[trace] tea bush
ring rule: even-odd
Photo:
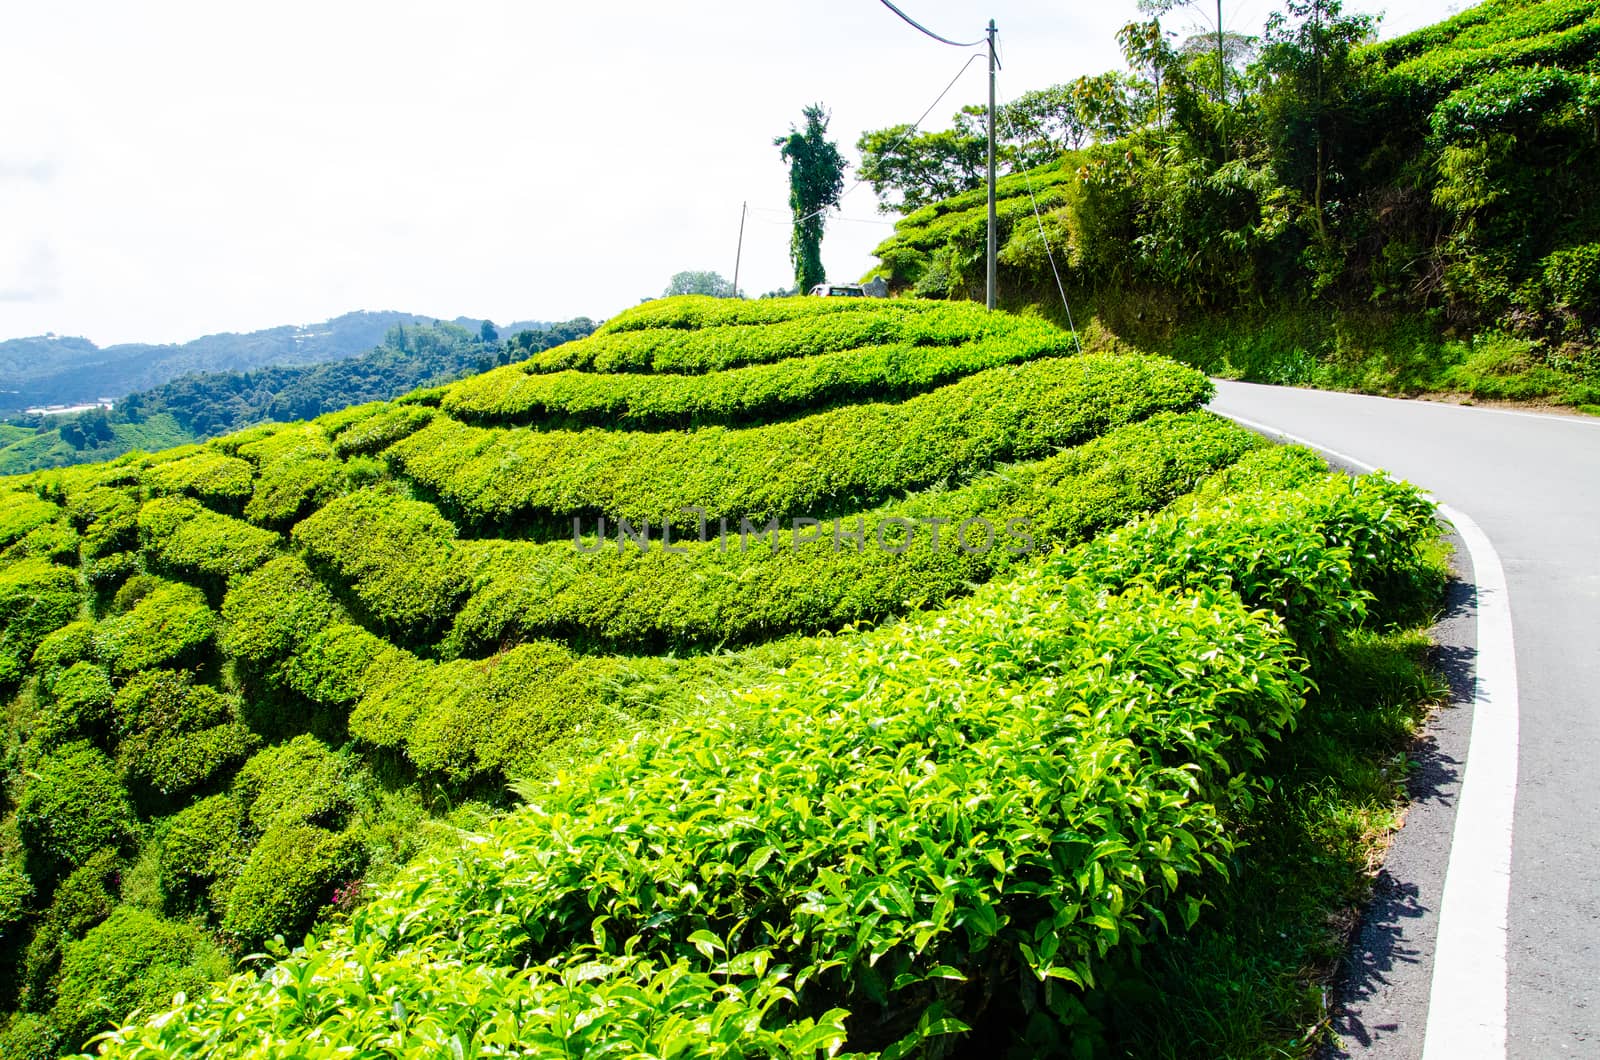
[[[345,481],[343,469],[338,461],[321,455],[280,459],[263,467],[256,480],[251,498],[244,508],[244,516],[252,522],[275,528],[285,528],[338,494]]]
[[[73,498],[72,516],[82,535],[82,554],[88,558],[102,557],[132,548],[136,544],[139,500],[126,489],[98,485]]]
[[[802,296],[754,301],[727,299],[691,295],[649,301],[619,313],[595,331],[601,336],[646,329],[704,329],[737,325],[770,325],[805,319],[810,325],[835,314],[875,313],[887,308],[906,313],[930,312],[938,308],[935,304],[903,301],[888,306],[883,302],[870,299],[826,299]]]
[[[382,488],[367,488],[337,499],[295,527],[292,539],[304,548],[310,561],[331,571],[374,620],[401,637],[423,635],[452,612],[454,603],[465,588],[465,576],[456,557],[455,528],[430,505],[410,500]]]
[[[42,559],[26,557],[0,569],[0,689],[12,686],[22,677],[35,650],[47,635],[59,629],[76,617],[80,606],[80,593],[75,572]]]
[[[541,352],[519,366],[523,372],[540,373],[576,369],[603,372],[654,372],[695,374],[888,344],[923,347],[951,345],[1008,337],[1042,349],[1064,348],[1071,337],[1044,322],[991,313],[969,303],[933,304],[898,301],[863,305],[850,312],[833,312],[766,324],[737,324],[694,328],[654,327],[613,331],[604,328],[600,334]],[[500,377],[516,367],[485,374]],[[937,357],[938,350],[926,349],[923,353]],[[617,319],[630,325],[626,313]]]
[[[79,739],[86,739],[104,747],[109,744],[112,701],[114,692],[108,672],[103,667],[87,662],[78,662],[65,669],[52,683],[49,704],[35,730],[35,736],[43,746],[50,746]]]
[[[496,431],[440,420],[387,451],[398,469],[441,496],[467,518],[481,524],[598,513],[629,519],[633,526],[668,519],[681,533],[696,525],[684,508],[697,505],[711,519],[748,517],[759,526],[769,519],[857,510],[910,490],[977,473],[1003,461],[1033,459],[1157,412],[1194,409],[1210,394],[1210,382],[1197,372],[1143,357],[1092,355],[991,369],[902,403],[855,405],[764,427],[653,433]]]
[[[122,848],[138,835],[134,813],[110,760],[90,743],[79,741],[62,746],[39,760],[17,804],[16,823],[22,842],[40,867],[44,878],[63,876],[101,850]]]
[[[413,657],[360,627],[340,622],[308,638],[285,662],[281,672],[283,682],[292,690],[313,703],[332,706],[347,706],[356,702],[368,690],[376,685],[375,671],[383,673],[395,668],[404,668]]]
[[[79,662],[94,659],[95,624],[89,621],[73,621],[42,638],[33,653],[31,660],[32,671],[39,679],[42,688],[47,692],[53,688],[56,681],[65,671]]]
[[[0,550],[8,548],[29,533],[58,519],[62,513],[60,506],[30,493],[8,490],[0,494]]]
[[[434,418],[435,412],[430,408],[413,405],[394,405],[374,410],[371,414],[339,431],[334,437],[333,447],[338,457],[349,457],[377,452],[422,428]]]
[[[245,761],[260,746],[261,738],[243,723],[233,721],[178,734],[150,731],[126,740],[119,750],[127,785],[136,797],[146,800],[160,800],[163,805],[171,796],[188,794],[208,786]]]
[[[181,914],[205,906],[215,909],[225,908],[226,890],[243,866],[248,848],[243,832],[244,818],[238,800],[228,794],[215,794],[196,801],[164,821],[157,839],[158,883],[164,906],[169,913]]]
[[[201,449],[189,455],[159,460],[144,471],[143,483],[152,494],[184,494],[212,504],[228,507],[242,505],[251,495],[254,467],[248,462],[212,449]]]
[[[288,823],[271,826],[257,843],[229,893],[221,928],[245,947],[255,947],[276,935],[297,938],[309,927],[318,910],[327,902],[334,885],[360,870],[360,848],[352,837],[309,825]]]
[[[343,825],[354,803],[348,761],[333,752],[314,737],[303,734],[259,752],[246,763],[235,780],[234,793],[246,821],[258,835],[278,826],[312,824],[337,829]]]
[[[194,658],[210,643],[215,627],[215,615],[206,604],[204,594],[193,586],[154,579],[138,588],[148,591],[125,613],[102,621],[96,629],[95,648],[97,656],[106,661],[115,674],[124,674],[164,666],[180,665]]]
[[[102,1026],[109,1012],[126,1013],[137,1008],[151,1015],[171,1007],[175,993],[199,994],[208,982],[226,973],[230,963],[201,930],[128,907],[121,907],[112,917],[66,949],[62,962],[58,1002],[51,1017],[69,1043],[80,1044]]]
[[[725,540],[713,524],[707,542],[681,541],[682,554],[667,554],[658,541],[647,554],[630,543],[585,541],[583,555],[573,541],[484,547],[475,590],[458,615],[445,647],[454,654],[481,654],[509,641],[536,635],[593,639],[612,647],[657,648],[671,644],[739,643],[797,631],[819,631],[940,603],[1012,565],[1019,551],[1040,551],[1076,541],[1165,503],[1255,444],[1253,436],[1210,414],[1158,415],[1042,461],[1012,466],[955,489],[929,493],[797,532],[742,536],[732,527]]]
[[[279,535],[234,518],[211,511],[195,501],[183,498],[163,497],[152,500],[141,508],[138,518],[140,544],[153,565],[163,571],[200,580],[207,584],[222,586],[229,577],[254,569],[277,554]]]
[[[341,609],[306,564],[296,556],[281,556],[235,581],[223,601],[218,645],[230,656],[256,668],[266,668],[291,653],[300,643],[338,619]]]

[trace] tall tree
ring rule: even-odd
[[[1329,237],[1326,210],[1332,149],[1359,70],[1352,54],[1357,44],[1372,37],[1376,21],[1368,15],[1343,15],[1341,0],[1288,0],[1285,12],[1275,12],[1268,19],[1261,65],[1270,79],[1261,108],[1281,177],[1311,194],[1313,222],[1318,239],[1326,246]]]
[[[691,294],[708,295],[721,298],[734,297],[736,293],[731,282],[714,271],[698,271],[690,270],[676,273],[672,276],[667,287],[664,291],[662,297]]]
[[[837,205],[842,192],[844,172],[847,164],[834,143],[825,138],[830,116],[819,102],[804,108],[805,127],[803,131],[791,125],[789,135],[774,138],[783,160],[789,164],[790,205],[794,220],[791,242],[791,256],[797,287],[802,293],[826,279],[820,256],[826,210]]]
[[[1228,87],[1228,52],[1222,0],[1215,0],[1215,19],[1212,25],[1218,97],[1221,106],[1219,132],[1224,161],[1229,155],[1227,125]],[[1144,12],[1160,16],[1180,7],[1189,7],[1203,19],[1207,17],[1203,6],[1208,0],[1138,0],[1138,6]]]

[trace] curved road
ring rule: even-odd
[[[1442,711],[1426,736],[1409,812],[1379,879],[1377,900],[1348,959],[1348,974],[1335,1024],[1351,1056],[1413,1058],[1426,1056],[1600,1057],[1600,419],[1522,413],[1219,381],[1211,409],[1266,433],[1285,435],[1329,452],[1337,463],[1379,466],[1432,492],[1457,518],[1467,548],[1457,548],[1464,566],[1477,562],[1477,588],[1457,584],[1445,626],[1457,630],[1456,660],[1469,678],[1455,689],[1461,709]],[[1502,870],[1497,881],[1461,864],[1498,847]],[[1497,701],[1484,688],[1497,651],[1510,689]],[[1497,639],[1486,616],[1508,598],[1510,622]],[[1497,780],[1504,782],[1502,819],[1491,813]],[[1479,730],[1470,761],[1464,752],[1476,717]],[[1453,837],[1462,783],[1462,831]],[[1495,713],[1509,701],[1510,725]],[[1508,844],[1510,879],[1506,890],[1503,868]],[[1504,571],[1504,589],[1493,588],[1498,568]],[[1474,710],[1472,675],[1480,680]]]

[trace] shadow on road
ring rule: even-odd
[[[1477,653],[1475,645],[1476,589],[1471,580],[1453,577],[1447,585],[1445,607],[1433,630],[1436,644],[1429,657],[1448,687],[1451,703],[1432,719],[1410,748],[1412,770],[1408,779],[1407,842],[1397,842],[1374,881],[1372,897],[1342,963],[1330,1021],[1343,1047],[1322,1050],[1322,1058],[1416,1057],[1420,1055],[1425,1026],[1439,901],[1470,726]],[[1420,818],[1433,817],[1424,827]]]

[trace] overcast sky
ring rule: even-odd
[[[185,341],[207,333],[316,322],[356,308],[511,319],[602,318],[661,290],[680,269],[734,270],[741,202],[749,202],[739,285],[753,295],[788,284],[786,170],[772,142],[814,100],[832,109],[832,135],[851,162],[860,131],[914,120],[958,72],[968,55],[919,35],[876,0],[549,3],[545,0],[432,3],[276,0],[272,4],[7,1],[0,9],[0,338],[55,332],[108,343]],[[1133,0],[1085,2],[897,0],[912,16],[952,39],[978,39],[991,16],[1001,29],[1001,98],[1120,65],[1113,33],[1138,13]],[[890,232],[867,185],[849,192],[823,243],[830,279],[854,280],[872,264],[871,249]],[[1389,0],[1382,33],[1389,37],[1446,16],[1461,5],[1440,0]],[[974,62],[929,120],[932,127],[985,94],[981,60]],[[1224,0],[1228,28],[1255,33],[1273,5],[1269,0]],[[1347,0],[1347,10],[1379,10],[1380,0]]]

